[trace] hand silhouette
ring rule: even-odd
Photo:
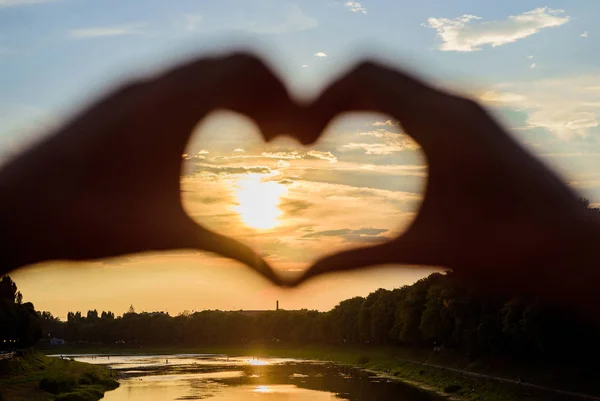
[[[404,73],[373,63],[364,63],[330,86],[311,107],[312,126],[304,132],[320,133],[333,116],[346,111],[374,111],[386,113],[399,121],[404,130],[421,145],[429,164],[429,177],[422,206],[414,221],[405,233],[388,243],[344,252],[323,258],[298,279],[297,284],[319,274],[385,264],[427,265],[448,267],[483,288],[493,287],[572,298],[580,285],[593,276],[597,284],[596,267],[600,261],[599,224],[593,221],[574,193],[554,174],[514,141],[476,102],[437,90]]]
[[[41,261],[59,259],[75,260],[108,257],[137,252],[187,248],[210,251],[245,263],[276,283],[280,280],[265,262],[246,246],[197,225],[184,211],[180,197],[180,174],[183,152],[193,128],[206,114],[217,108],[227,108],[247,115],[255,120],[267,139],[285,130],[286,116],[294,107],[284,87],[263,63],[252,56],[238,54],[227,57],[201,59],[179,67],[157,77],[129,84],[92,106],[61,129],[7,165],[0,174],[0,201],[3,208],[0,224],[3,230],[3,263],[0,274],[20,266]]]

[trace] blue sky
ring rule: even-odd
[[[100,0],[0,0],[0,138],[5,156],[19,151],[33,139],[48,133],[87,102],[134,75],[150,73],[185,57],[246,46],[257,50],[271,62],[298,96],[310,96],[363,55],[371,55],[410,69],[441,86],[466,93],[490,107],[519,141],[559,172],[572,186],[600,205],[600,57],[596,25],[600,2],[577,0],[562,1],[390,0],[337,1],[321,0]],[[330,250],[383,240],[399,232],[413,219],[421,199],[427,168],[419,149],[387,115],[360,115],[339,119],[316,146],[306,149],[288,142],[263,145],[253,126],[240,116],[220,113],[199,127],[185,157],[184,202],[189,213],[209,226],[248,241],[281,269],[296,271]],[[272,304],[275,296],[290,307],[330,308],[342,299],[384,287],[389,288],[414,281],[432,270],[344,276],[344,287],[326,277],[298,290],[284,293],[242,273],[239,267],[228,266],[233,284],[214,286],[220,276],[213,269],[225,262],[203,255],[203,269],[198,269],[193,255],[159,255],[92,263],[75,276],[56,263],[18,273],[25,293],[43,307],[65,315],[70,293],[85,305],[122,311],[137,300],[142,309],[161,308],[145,291],[164,291],[165,262],[179,279],[177,290],[183,301],[170,303],[171,311],[206,307],[258,309]],[[117,271],[144,285],[126,296],[105,297],[86,286],[102,282],[120,295],[132,285],[118,280]],[[188,305],[200,286],[208,296]],[[54,291],[42,284],[53,281]]]
[[[215,1],[190,0],[169,2],[154,0],[106,1],[98,2],[78,0],[0,0],[0,55],[2,103],[23,103],[55,113],[71,105],[89,92],[126,72],[163,63],[174,55],[218,47],[231,37],[254,43],[256,38],[270,45],[269,56],[281,66],[290,79],[305,82],[321,82],[328,72],[339,70],[368,47],[380,48],[383,54],[392,59],[411,63],[419,70],[429,71],[436,76],[447,74],[479,79],[485,83],[535,79],[563,74],[594,72],[600,57],[594,46],[594,17],[600,10],[600,4],[592,1],[550,1],[543,4],[532,1],[454,1],[428,0],[416,2],[369,0],[360,3],[366,14],[342,1],[223,0]],[[440,40],[435,29],[425,27],[430,18],[456,18],[467,14],[483,18],[472,23],[502,21],[540,7],[565,10],[561,15],[569,21],[557,27],[540,28],[539,32],[503,46],[482,45],[480,51],[467,52],[439,51]],[[328,53],[328,60],[315,60],[313,54],[320,51]],[[527,70],[531,64],[525,57],[534,55],[535,71]],[[588,39],[578,36],[588,30]],[[305,63],[310,71],[299,71]]]

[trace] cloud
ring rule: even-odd
[[[292,216],[296,216],[300,215],[307,210],[313,206],[314,206],[314,203],[304,200],[296,200],[288,198],[282,198],[282,201],[279,207],[283,212]]]
[[[367,9],[358,2],[354,1],[349,1],[345,3],[345,6],[349,8],[352,12],[367,14]]]
[[[290,167],[291,164],[288,162],[284,160],[279,160],[277,163],[277,168],[280,169]]]
[[[184,29],[187,31],[192,32],[196,31],[199,26],[201,21],[202,21],[202,16],[199,14],[186,14],[185,16]]]
[[[79,39],[92,38],[117,36],[134,35],[140,34],[142,28],[146,25],[143,23],[134,23],[120,26],[100,27],[95,27],[75,29],[71,30],[69,33],[71,37]]]
[[[329,161],[331,164],[337,162],[337,157],[328,151],[309,150],[305,153],[301,153],[297,151],[265,151],[259,154],[255,154],[249,153],[239,147],[238,149],[234,150],[234,155],[227,155],[223,156],[219,155],[212,158],[213,161],[226,162],[235,161],[252,160],[256,163],[266,163],[270,162],[270,159],[277,159],[278,166],[288,167],[288,164],[281,162],[291,160],[320,160]]]
[[[298,152],[294,151],[281,151],[279,152],[262,152],[262,157],[270,158],[285,159],[300,159],[303,157]]]
[[[529,55],[528,57],[527,55],[527,59],[532,59],[535,57],[533,55]]]
[[[314,56],[322,58],[325,57],[327,57],[327,54],[323,52],[318,52],[314,54]]]
[[[551,9],[547,7],[540,7],[522,14],[511,16],[504,20],[486,22],[480,17],[466,14],[454,19],[442,18],[429,18],[424,26],[435,29],[443,42],[438,49],[445,51],[457,51],[468,52],[480,50],[483,45],[499,46],[514,42],[532,35],[545,28],[559,26],[568,22],[570,17],[562,15],[565,11]]]
[[[377,129],[377,130],[360,133],[357,136],[370,137],[381,141],[373,143],[357,142],[352,142],[342,146],[342,149],[352,150],[356,150],[360,149],[364,150],[367,155],[386,155],[407,150],[414,150],[420,147],[409,137],[403,134],[387,131],[384,129]]]
[[[250,174],[269,174],[273,171],[269,167],[265,166],[230,166],[216,165],[204,163],[198,163],[190,166],[186,166],[186,174],[209,173],[219,175],[227,175]]]
[[[586,137],[600,126],[600,75],[578,75],[578,76],[499,84],[496,89],[484,93],[480,98],[484,101],[497,106],[512,108],[526,113],[526,125],[522,129],[542,128],[548,131],[560,139],[566,140],[578,137]]]
[[[388,229],[368,228],[362,228],[360,229],[340,229],[319,231],[303,235],[301,239],[318,239],[324,237],[340,237],[347,242],[379,242],[388,238],[380,235],[389,231]]]
[[[200,155],[205,155],[210,153],[210,152],[204,149],[201,150],[197,153]]]
[[[387,120],[385,121],[378,121],[372,124],[374,126],[399,126],[399,122],[397,121]]]
[[[24,5],[28,5],[46,3],[57,1],[58,0],[0,0],[0,8],[5,7],[10,7]]]
[[[260,34],[278,34],[313,29],[318,26],[318,21],[314,18],[305,14],[298,5],[292,4],[286,8],[282,14],[272,21],[255,21],[246,24],[245,29],[250,32]]]
[[[304,158],[312,158],[329,161],[331,163],[335,163],[338,161],[337,157],[330,152],[325,152],[314,150],[310,150],[310,151],[306,153],[306,157]]]
[[[580,35],[580,37],[587,38],[588,36],[588,31],[586,31]]]
[[[530,69],[535,69],[536,67],[536,63],[532,63],[530,66]]]
[[[302,68],[306,68],[309,66],[306,64],[301,65]]]
[[[406,149],[396,146],[392,146],[384,144],[377,143],[373,144],[365,143],[357,143],[353,142],[343,146],[344,149],[352,150],[356,150],[363,149],[367,155],[387,155],[404,150]]]

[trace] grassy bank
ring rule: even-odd
[[[515,380],[522,379],[523,383],[534,383],[548,387],[585,393],[596,393],[594,375],[587,381],[580,368],[575,378],[572,371],[564,367],[545,364],[530,364],[506,360],[471,360],[462,355],[448,351],[437,353],[422,350],[378,347],[369,348],[313,346],[293,347],[268,345],[263,346],[194,348],[176,347],[95,347],[91,346],[73,347],[64,347],[48,350],[48,353],[68,353],[127,354],[168,354],[187,353],[282,357],[334,362],[350,364],[398,378],[413,385],[450,396],[455,399],[500,401],[517,400],[547,400],[550,393],[553,400],[572,399],[567,396],[518,385],[480,377],[474,377],[458,372],[425,365],[423,363],[433,364],[452,369],[457,369]]]
[[[37,401],[95,401],[101,399],[106,391],[116,388],[120,384],[113,378],[114,374],[106,367],[49,357],[40,353],[32,352],[23,357],[19,357],[12,360],[0,361],[0,401],[26,400]]]

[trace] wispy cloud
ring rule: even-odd
[[[545,7],[540,7],[522,14],[511,16],[504,20],[485,22],[481,17],[466,14],[453,19],[443,18],[429,18],[424,26],[435,29],[443,42],[438,49],[445,51],[456,51],[467,52],[481,50],[482,45],[501,46],[525,38],[539,32],[541,29],[563,25],[569,21],[570,16],[563,16],[564,11],[552,9]]]
[[[306,153],[306,158],[315,158],[317,159],[329,161],[331,163],[335,163],[338,161],[337,157],[330,152],[326,152],[314,150],[311,150]]]
[[[303,157],[296,151],[281,151],[277,152],[262,152],[262,157],[270,158],[285,159],[300,159]]]
[[[537,63],[533,63],[530,65],[530,69],[535,69],[537,65],[535,64]]]
[[[58,0],[0,0],[0,8],[4,7],[8,7],[24,5],[28,5],[45,3],[54,2]]]
[[[249,166],[251,167],[243,166],[215,165],[208,163],[198,163],[186,167],[186,173],[190,175],[201,173],[207,173],[222,176],[234,175],[257,174],[270,174],[272,170],[266,166]]]
[[[587,38],[588,36],[588,31],[586,31],[580,35],[580,37]]]
[[[318,52],[313,55],[315,56],[321,58],[329,56],[326,53],[322,52]]]
[[[494,90],[485,93],[480,97],[483,101],[503,107],[513,107],[527,114],[525,129],[540,128],[544,129],[561,139],[566,140],[578,137],[585,137],[600,127],[600,76],[594,75],[581,75],[581,76],[547,79],[525,82],[503,83]]]
[[[387,120],[385,121],[378,121],[372,124],[374,126],[379,126],[377,127],[384,126],[399,126],[399,121]]]
[[[339,237],[348,242],[380,242],[389,239],[388,237],[381,235],[389,231],[388,229],[371,228],[351,229],[347,229],[342,229],[319,231],[306,234],[301,237],[303,239],[319,239],[323,237]]]
[[[358,136],[362,137],[371,138],[374,142],[352,142],[342,146],[342,149],[349,150],[364,150],[367,155],[389,155],[398,152],[409,150],[414,150],[419,148],[418,144],[414,142],[411,138],[406,135],[381,129],[359,133]]]
[[[147,24],[143,23],[131,23],[133,24],[128,24],[116,26],[93,27],[74,29],[69,32],[70,36],[79,39],[119,36],[134,35],[142,33],[142,29]]]
[[[352,12],[367,14],[367,9],[363,6],[362,6],[360,2],[353,1],[349,1],[345,3],[345,6],[349,8]]]
[[[313,29],[318,26],[318,21],[314,18],[305,14],[299,6],[292,3],[276,20],[270,21],[255,21],[245,24],[245,30],[253,33],[262,34],[278,34]]]

